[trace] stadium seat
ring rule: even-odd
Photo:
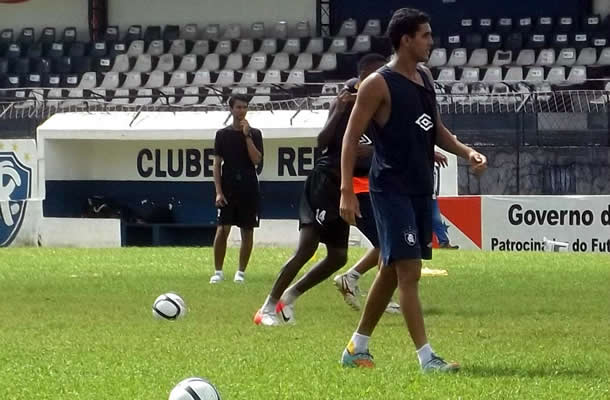
[[[369,35],[358,35],[355,39],[354,43],[351,49],[352,52],[359,53],[367,53],[371,51],[371,39]]]
[[[286,40],[286,41],[282,50],[282,52],[290,54],[299,54],[301,51],[301,43],[300,39],[294,38],[293,38]],[[317,40],[317,38],[315,39],[311,39],[310,44],[315,40]],[[320,41],[321,43],[321,38]]]
[[[536,65],[543,66],[550,66],[554,64],[555,64],[556,58],[556,54],[554,49],[544,49],[539,52],[536,62]]]
[[[590,42],[589,41],[589,35],[585,33],[578,33],[573,35],[572,47],[576,49],[580,49],[588,47]]]
[[[261,39],[265,37],[265,26],[263,22],[255,22],[251,24],[250,31],[250,36],[254,39]]]
[[[50,44],[54,42],[56,38],[56,29],[53,27],[44,27],[43,31],[39,40],[41,43],[46,44]]]
[[[125,89],[119,89],[114,91],[114,92],[110,97],[110,103],[116,105],[126,105],[130,104],[130,97],[129,99],[130,94],[129,90]]]
[[[207,40],[211,40],[218,41],[220,38],[220,28],[219,24],[210,24],[205,27],[205,29],[203,33],[203,38]]]
[[[563,83],[566,81],[565,67],[561,66],[556,66],[551,68],[546,79],[550,84],[555,85]]]
[[[122,42],[115,42],[111,44],[108,54],[108,56],[112,57],[116,57],[118,55],[127,53],[127,46]]]
[[[254,53],[254,43],[252,39],[240,39],[238,43],[237,47],[235,51],[238,53],[245,55],[249,55],[253,53]]]
[[[512,51],[507,51],[499,50],[495,52],[492,62],[492,65],[497,66],[503,66],[508,65],[512,63],[513,55]]]
[[[177,105],[184,106],[197,105],[201,100],[201,92],[200,94],[201,89],[198,87],[184,87],[180,100],[175,103]]]
[[[71,43],[77,40],[77,31],[75,27],[66,27],[64,30],[62,38],[63,43],[66,44]]]
[[[7,46],[14,41],[14,31],[11,29],[3,29],[0,33],[0,44]],[[3,49],[1,48],[0,48],[1,51]]]
[[[180,39],[186,40],[195,41],[198,39],[198,33],[199,29],[197,24],[196,24],[190,23],[192,24],[188,24],[183,27],[180,33]]]
[[[462,40],[461,35],[457,34],[453,34],[448,36],[447,37],[445,43],[447,50],[451,49],[451,50],[455,49],[462,48]]]
[[[469,83],[478,82],[480,79],[480,72],[479,68],[467,67],[462,69],[462,74],[460,80],[460,81]]]
[[[288,54],[286,53],[278,53],[272,56],[271,57],[271,62],[269,68],[270,69],[274,69],[284,71],[290,69],[290,58]],[[266,54],[264,53],[255,53],[258,54]]]
[[[490,96],[489,86],[481,82],[476,82],[471,85],[470,90],[470,95],[471,95],[470,99],[474,102],[481,104],[489,103],[494,100]]]
[[[195,73],[193,79],[191,83],[192,86],[206,86],[211,84],[211,79],[210,72],[207,70],[200,70],[196,72]]]
[[[339,37],[333,39],[327,51],[327,52],[332,53],[344,53],[348,52],[348,48],[347,41],[344,37]]]
[[[63,43],[59,42],[53,42],[48,48],[46,52],[46,56],[50,58],[55,58],[62,57],[65,53],[65,48]]]
[[[507,34],[513,31],[513,19],[509,17],[502,17],[498,19],[498,22],[496,26],[496,32],[500,34]]]
[[[79,84],[82,76],[78,74],[65,74],[63,77],[62,82],[62,86],[68,88],[74,88],[78,87]]]
[[[570,84],[581,84],[586,82],[587,80],[587,70],[585,66],[576,66],[572,67],[568,76],[567,81]]]
[[[186,43],[184,39],[177,39],[172,41],[169,49],[169,53],[175,56],[182,56],[186,54]]]
[[[223,96],[224,98],[223,92],[221,87],[213,87],[208,89],[207,94],[206,94],[202,104],[209,106],[220,105],[224,102]]]
[[[565,48],[560,50],[559,54],[556,61],[556,64],[560,66],[570,66],[575,64],[576,62],[576,50],[573,48]]]
[[[29,73],[30,71],[30,58],[21,57],[16,59],[14,64],[13,71],[15,74],[24,75]]]
[[[511,51],[516,54],[522,50],[523,46],[523,34],[519,32],[513,32],[508,35],[504,43],[504,49]]]
[[[104,33],[103,40],[107,42],[111,43],[119,41],[119,30],[118,26],[108,26],[105,31]]]
[[[381,21],[378,19],[369,19],[366,23],[362,32],[362,34],[368,35],[371,36],[380,36],[382,33],[381,25]]]
[[[266,84],[281,84],[281,76],[280,71],[276,70],[267,70],[264,75],[264,77],[261,83]]]
[[[217,78],[214,83],[215,86],[225,87],[226,86],[232,86],[235,82],[235,72],[236,71],[232,70],[222,69],[224,70],[219,71]]]
[[[91,71],[93,71],[93,59],[90,57],[84,56],[86,57],[72,57],[72,71],[76,73],[85,73]]]
[[[503,44],[502,41],[502,37],[498,34],[494,33],[490,33],[485,36],[485,40],[484,47],[485,48],[491,52],[494,52],[498,50],[502,49]]]
[[[125,54],[118,54],[114,59],[114,63],[112,69],[113,72],[118,72],[122,73],[130,71],[131,68],[130,63],[129,57]]]
[[[451,54],[447,63],[447,66],[453,67],[458,66],[462,66],[466,64],[467,60],[467,53],[466,49],[462,48],[453,49],[453,50]]]
[[[156,98],[153,102],[153,105],[160,106],[165,106],[173,104],[177,101],[175,96],[176,92],[176,89],[172,87],[164,87],[160,88],[153,89],[153,97]]]
[[[225,69],[234,70],[241,70],[244,66],[244,57],[242,54],[236,53],[232,53],[228,55],[227,59],[223,68]]]
[[[589,47],[581,50],[579,54],[575,64],[578,65],[584,66],[591,65],[595,64],[597,59],[597,54],[595,48]]]
[[[146,44],[150,44],[151,42],[161,40],[162,38],[161,31],[161,27],[159,26],[153,25],[149,25],[146,29],[144,34],[143,39]]]
[[[148,88],[142,88],[137,90],[136,95],[136,96],[133,100],[132,105],[141,106],[149,105],[152,104],[153,100],[152,101],[153,95],[153,90]]]
[[[86,55],[88,51],[87,50],[87,44],[83,42],[76,41],[72,43],[71,43],[67,52],[67,54],[71,57],[82,57]]]
[[[482,34],[486,34],[491,33],[494,29],[493,21],[491,18],[486,17],[478,19],[477,27],[477,31]]]
[[[159,59],[155,69],[160,71],[167,72],[172,72],[175,68],[175,59],[173,55],[171,54],[164,54],[159,57]]]
[[[308,21],[300,21],[296,23],[295,32],[295,36],[298,38],[307,38],[311,36],[311,29],[310,25]]]
[[[610,65],[610,47],[606,47],[601,50],[600,55],[597,62],[598,65],[606,66]]]
[[[154,40],[149,42],[145,42],[145,43],[149,43],[148,46],[146,53],[152,56],[158,57],[165,53],[164,42],[161,40]]]
[[[285,82],[289,87],[293,85],[304,85],[305,83],[305,78],[304,71],[299,69],[292,69],[289,73],[287,79],[286,77]]]
[[[468,66],[473,67],[481,67],[487,65],[489,60],[488,51],[487,49],[482,48],[480,49],[475,49],[472,53],[468,62]]]
[[[17,44],[18,43],[23,47],[27,47],[33,43],[34,43],[35,39],[35,33],[34,28],[30,27],[27,27],[22,29],[21,33],[17,40]]]
[[[160,88],[165,86],[166,82],[166,73],[162,71],[156,70],[146,76],[142,76],[147,80],[143,86],[145,88]]]
[[[267,65],[267,55],[263,53],[254,53],[251,57],[246,67],[247,70],[256,71],[258,71],[266,69]]]
[[[442,82],[455,82],[456,80],[455,68],[451,67],[443,67],[442,69],[441,67],[439,74],[437,78],[437,81]]]
[[[582,20],[581,25],[584,32],[591,33],[599,32],[602,28],[601,16],[599,14],[595,15],[582,16]]]
[[[536,55],[534,50],[532,49],[524,49],[519,52],[519,53],[516,60],[516,65],[523,66],[527,66],[535,64],[536,60]]]
[[[191,53],[197,55],[202,56],[206,56],[210,53],[209,42],[210,41],[204,40],[197,40],[194,44]]]
[[[90,51],[89,52],[89,56],[94,57],[105,57],[107,53],[107,46],[106,42],[102,41],[99,41],[91,43]]]
[[[8,88],[19,88],[23,87],[23,82],[22,84],[21,76],[17,74],[9,74],[6,76],[5,87]]]
[[[9,66],[8,59],[4,58],[0,58],[0,77],[9,73]]]
[[[552,41],[551,46],[558,51],[563,48],[569,47],[569,44],[568,35],[564,33],[557,33],[552,36]]]
[[[32,43],[27,49],[26,52],[26,56],[30,58],[35,58],[44,56],[43,55],[43,44],[40,42],[34,42],[36,43]]]
[[[351,18],[342,22],[339,31],[336,36],[341,37],[347,37],[356,36],[358,32],[357,27],[357,22],[355,19]]]
[[[574,31],[575,29],[574,17],[562,17],[560,18],[559,18],[557,23],[556,30],[558,32],[564,32],[569,33]]]
[[[271,88],[269,87],[257,87],[255,90],[254,95],[251,99],[250,103],[253,104],[263,104],[267,103],[271,101]]]
[[[499,67],[489,67],[485,73],[484,78],[483,76],[482,82],[489,83],[494,83],[501,82],[502,80],[502,69]]]
[[[529,35],[528,39],[528,43],[526,44],[526,48],[531,49],[537,50],[545,48],[547,44],[547,40],[546,35],[537,33]]]
[[[222,36],[222,39],[226,39],[230,40],[239,39],[241,38],[241,28],[239,24],[238,24],[232,23],[234,24],[229,24],[226,28]]]
[[[536,23],[535,32],[538,34],[549,34],[553,32],[554,22],[553,18],[549,16],[542,16],[537,19]]]
[[[216,71],[220,69],[220,59],[219,55],[214,53],[209,53],[205,58],[203,63],[202,68],[203,69],[210,71]]]
[[[516,26],[517,31],[523,34],[527,34],[531,32],[533,28],[532,18],[530,17],[523,17],[518,20],[517,27]]]
[[[108,57],[103,57],[99,58],[94,58],[93,61],[93,71],[97,72],[102,73],[108,72],[112,70],[113,59]]]
[[[127,43],[130,43],[127,51],[127,55],[130,57],[137,57],[143,54],[144,54],[144,50],[145,46],[143,40],[135,40]]]
[[[258,84],[258,72],[254,70],[245,70],[241,75],[238,81],[239,85],[246,86],[254,86]]]
[[[132,70],[133,71],[135,72],[146,73],[150,72],[153,68],[153,62],[152,58],[150,54],[140,54],[137,58],[134,66]]]
[[[607,47],[608,43],[608,37],[606,37],[604,33],[595,33],[590,35],[591,39],[590,41],[590,45],[595,48],[602,48]]]
[[[332,71],[336,69],[337,67],[337,57],[335,53],[324,53],[321,58],[319,63],[318,64],[316,69],[318,70],[325,71]]]
[[[142,26],[140,25],[134,25],[130,26],[123,40],[126,44],[130,44],[134,41],[143,39],[142,38]]]
[[[188,54],[181,58],[180,64],[177,69],[183,71],[189,72],[193,72],[199,69],[199,67],[203,62],[203,58],[194,54]]]
[[[430,68],[434,68],[443,66],[447,64],[447,54],[446,49],[442,48],[437,48],[433,50],[432,51],[427,64]]]
[[[464,103],[468,101],[469,88],[467,84],[462,82],[458,82],[451,86],[451,98],[453,102],[458,103]]]
[[[107,89],[115,89],[119,87],[120,85],[120,74],[117,72],[108,72],[103,75],[103,77],[101,82],[99,85],[100,88]]]
[[[42,81],[42,75],[38,73],[31,73],[26,76],[25,83],[25,87],[31,88],[36,87],[41,87]]]
[[[302,53],[298,55],[298,56],[294,66],[293,69],[298,69],[306,71],[308,70],[312,70],[313,68],[313,59],[312,54],[308,53]]]
[[[288,29],[287,22],[285,21],[277,21],[274,26],[273,28],[272,37],[279,39],[285,39],[288,35]]]
[[[15,43],[11,43],[13,44],[10,44],[6,53],[6,58],[13,59],[15,59],[21,57],[22,53],[22,48],[19,44]]]
[[[472,33],[475,29],[475,21],[471,18],[462,18],[459,23],[459,32],[463,34]]]
[[[543,82],[544,80],[544,69],[541,67],[531,67],[528,71],[526,76],[525,81],[530,82]]]
[[[217,42],[216,46],[214,50],[214,53],[221,55],[228,55],[232,53],[233,49],[231,40],[222,40],[218,42]]]
[[[263,41],[257,40],[257,43],[260,43],[260,47],[259,45],[257,50],[256,47],[257,47],[255,44],[255,51],[260,52],[267,54],[274,54],[278,52],[278,50],[277,39],[273,38],[268,38],[266,39],[261,40]]]
[[[180,35],[180,27],[177,25],[166,25],[163,31],[162,41],[170,42],[179,39]]]
[[[494,99],[498,101],[499,103],[504,105],[513,104],[517,102],[517,97],[512,95],[510,89],[509,85],[502,83],[495,83],[492,87],[491,93]]]
[[[72,72],[72,67],[71,58],[67,56],[62,56],[64,57],[59,57],[55,59],[53,59],[52,65],[52,69],[54,73],[63,74]]]

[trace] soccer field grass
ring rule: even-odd
[[[207,283],[213,266],[211,248],[80,250],[68,249],[0,249],[0,399],[150,399],[165,400],[175,383],[189,376],[204,376],[215,384],[224,399],[474,399],[610,399],[610,256],[589,254],[503,253],[437,251],[426,267],[447,269],[448,277],[423,277],[420,290],[431,344],[441,356],[462,363],[462,370],[454,376],[424,376],[419,372],[417,358],[400,315],[385,315],[373,336],[370,347],[378,366],[372,370],[344,370],[338,363],[342,351],[361,316],[347,307],[329,280],[298,299],[296,309],[297,325],[269,328],[254,326],[251,318],[265,298],[282,263],[292,252],[288,249],[254,249],[246,286],[236,285],[230,280],[214,286]],[[154,320],[150,305],[159,294],[174,290],[183,296],[189,309],[185,319],[174,322]],[[237,261],[237,250],[228,250],[225,276],[232,277]],[[350,264],[362,254],[361,249],[350,250]],[[374,275],[362,278],[361,289],[367,289]]]

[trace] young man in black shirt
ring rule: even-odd
[[[233,95],[229,100],[230,111],[233,118],[231,125],[218,131],[215,138],[215,153],[213,171],[216,195],[215,205],[218,209],[218,225],[214,242],[214,250],[215,272],[210,279],[210,283],[218,283],[224,280],[223,266],[228,236],[232,225],[240,227],[242,240],[240,250],[239,267],[234,277],[234,283],[244,283],[245,272],[253,246],[253,228],[258,227],[259,223],[258,211],[259,207],[259,188],[256,170],[256,166],[262,162],[263,156],[263,144],[261,130],[251,128],[245,117],[247,113],[249,100],[245,95]]]

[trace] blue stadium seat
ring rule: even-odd
[[[581,25],[584,32],[590,33],[594,33],[599,32],[603,29],[601,17],[598,13],[597,15],[588,15],[582,17]]]
[[[120,39],[119,27],[115,25],[111,26],[108,26],[104,32],[103,39],[105,41],[111,43],[118,42]]]
[[[63,34],[62,41],[64,44],[68,44],[73,42],[77,40],[77,31],[75,27],[66,27],[64,30]]]
[[[140,25],[131,25],[128,29],[128,30],[123,40],[126,44],[130,44],[134,41],[143,39],[142,38],[142,26]]]
[[[188,24],[183,27],[183,28],[180,34],[180,38],[186,40],[195,41],[198,39],[199,29],[197,24]]]
[[[554,21],[553,17],[549,16],[540,16],[542,17],[538,17],[536,23],[535,32],[539,34],[551,34],[553,31],[554,25]]]
[[[104,57],[108,54],[107,43],[104,41],[95,41],[90,44],[89,56],[94,57],[101,58],[99,57]]]
[[[576,31],[577,27],[575,24],[574,18],[570,16],[565,16],[567,17],[563,17],[559,18],[556,27],[556,31],[559,32],[571,33],[575,31]]]
[[[44,27],[43,31],[39,40],[41,43],[45,44],[49,44],[54,42],[56,37],[56,28],[52,27]]]
[[[177,25],[166,25],[164,30],[163,31],[163,35],[162,39],[167,42],[170,42],[176,40],[180,38],[180,27]]]
[[[477,24],[477,31],[482,34],[485,34],[490,33],[494,31],[494,26],[493,19],[488,17],[483,17],[485,18],[479,18]]]
[[[65,55],[65,48],[64,43],[60,42],[53,42],[48,48],[46,52],[46,56],[50,58],[57,58],[61,57]]]
[[[500,17],[498,20],[495,31],[500,34],[507,34],[513,31],[513,18],[507,17]]]
[[[516,26],[516,31],[521,33],[525,35],[529,33],[533,30],[533,24],[532,19],[533,18],[529,17],[518,18],[517,28]]]

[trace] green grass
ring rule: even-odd
[[[456,376],[423,376],[419,372],[415,354],[400,315],[385,315],[373,337],[370,347],[378,365],[374,370],[343,370],[337,361],[356,325],[360,314],[347,308],[330,282],[325,282],[301,298],[297,304],[297,326],[264,329],[251,324],[252,316],[265,298],[276,273],[291,251],[287,249],[255,249],[245,287],[228,282],[213,287],[207,283],[212,268],[211,249],[178,249],[127,249],[105,250],[2,249],[0,257],[0,399],[150,399],[163,400],[178,381],[189,376],[203,376],[215,383],[224,399],[475,399],[609,399],[610,391],[610,256],[587,254],[499,253],[438,251],[427,266],[448,269],[449,277],[422,277],[421,293],[431,344],[442,356],[459,361],[464,369]],[[168,291],[178,291],[187,302],[189,314],[179,322],[153,320],[149,307],[158,294]],[[230,250],[227,257],[227,276],[233,275],[238,252]],[[352,250],[350,263],[362,254],[362,250]],[[373,275],[363,278],[362,287],[367,289]]]

